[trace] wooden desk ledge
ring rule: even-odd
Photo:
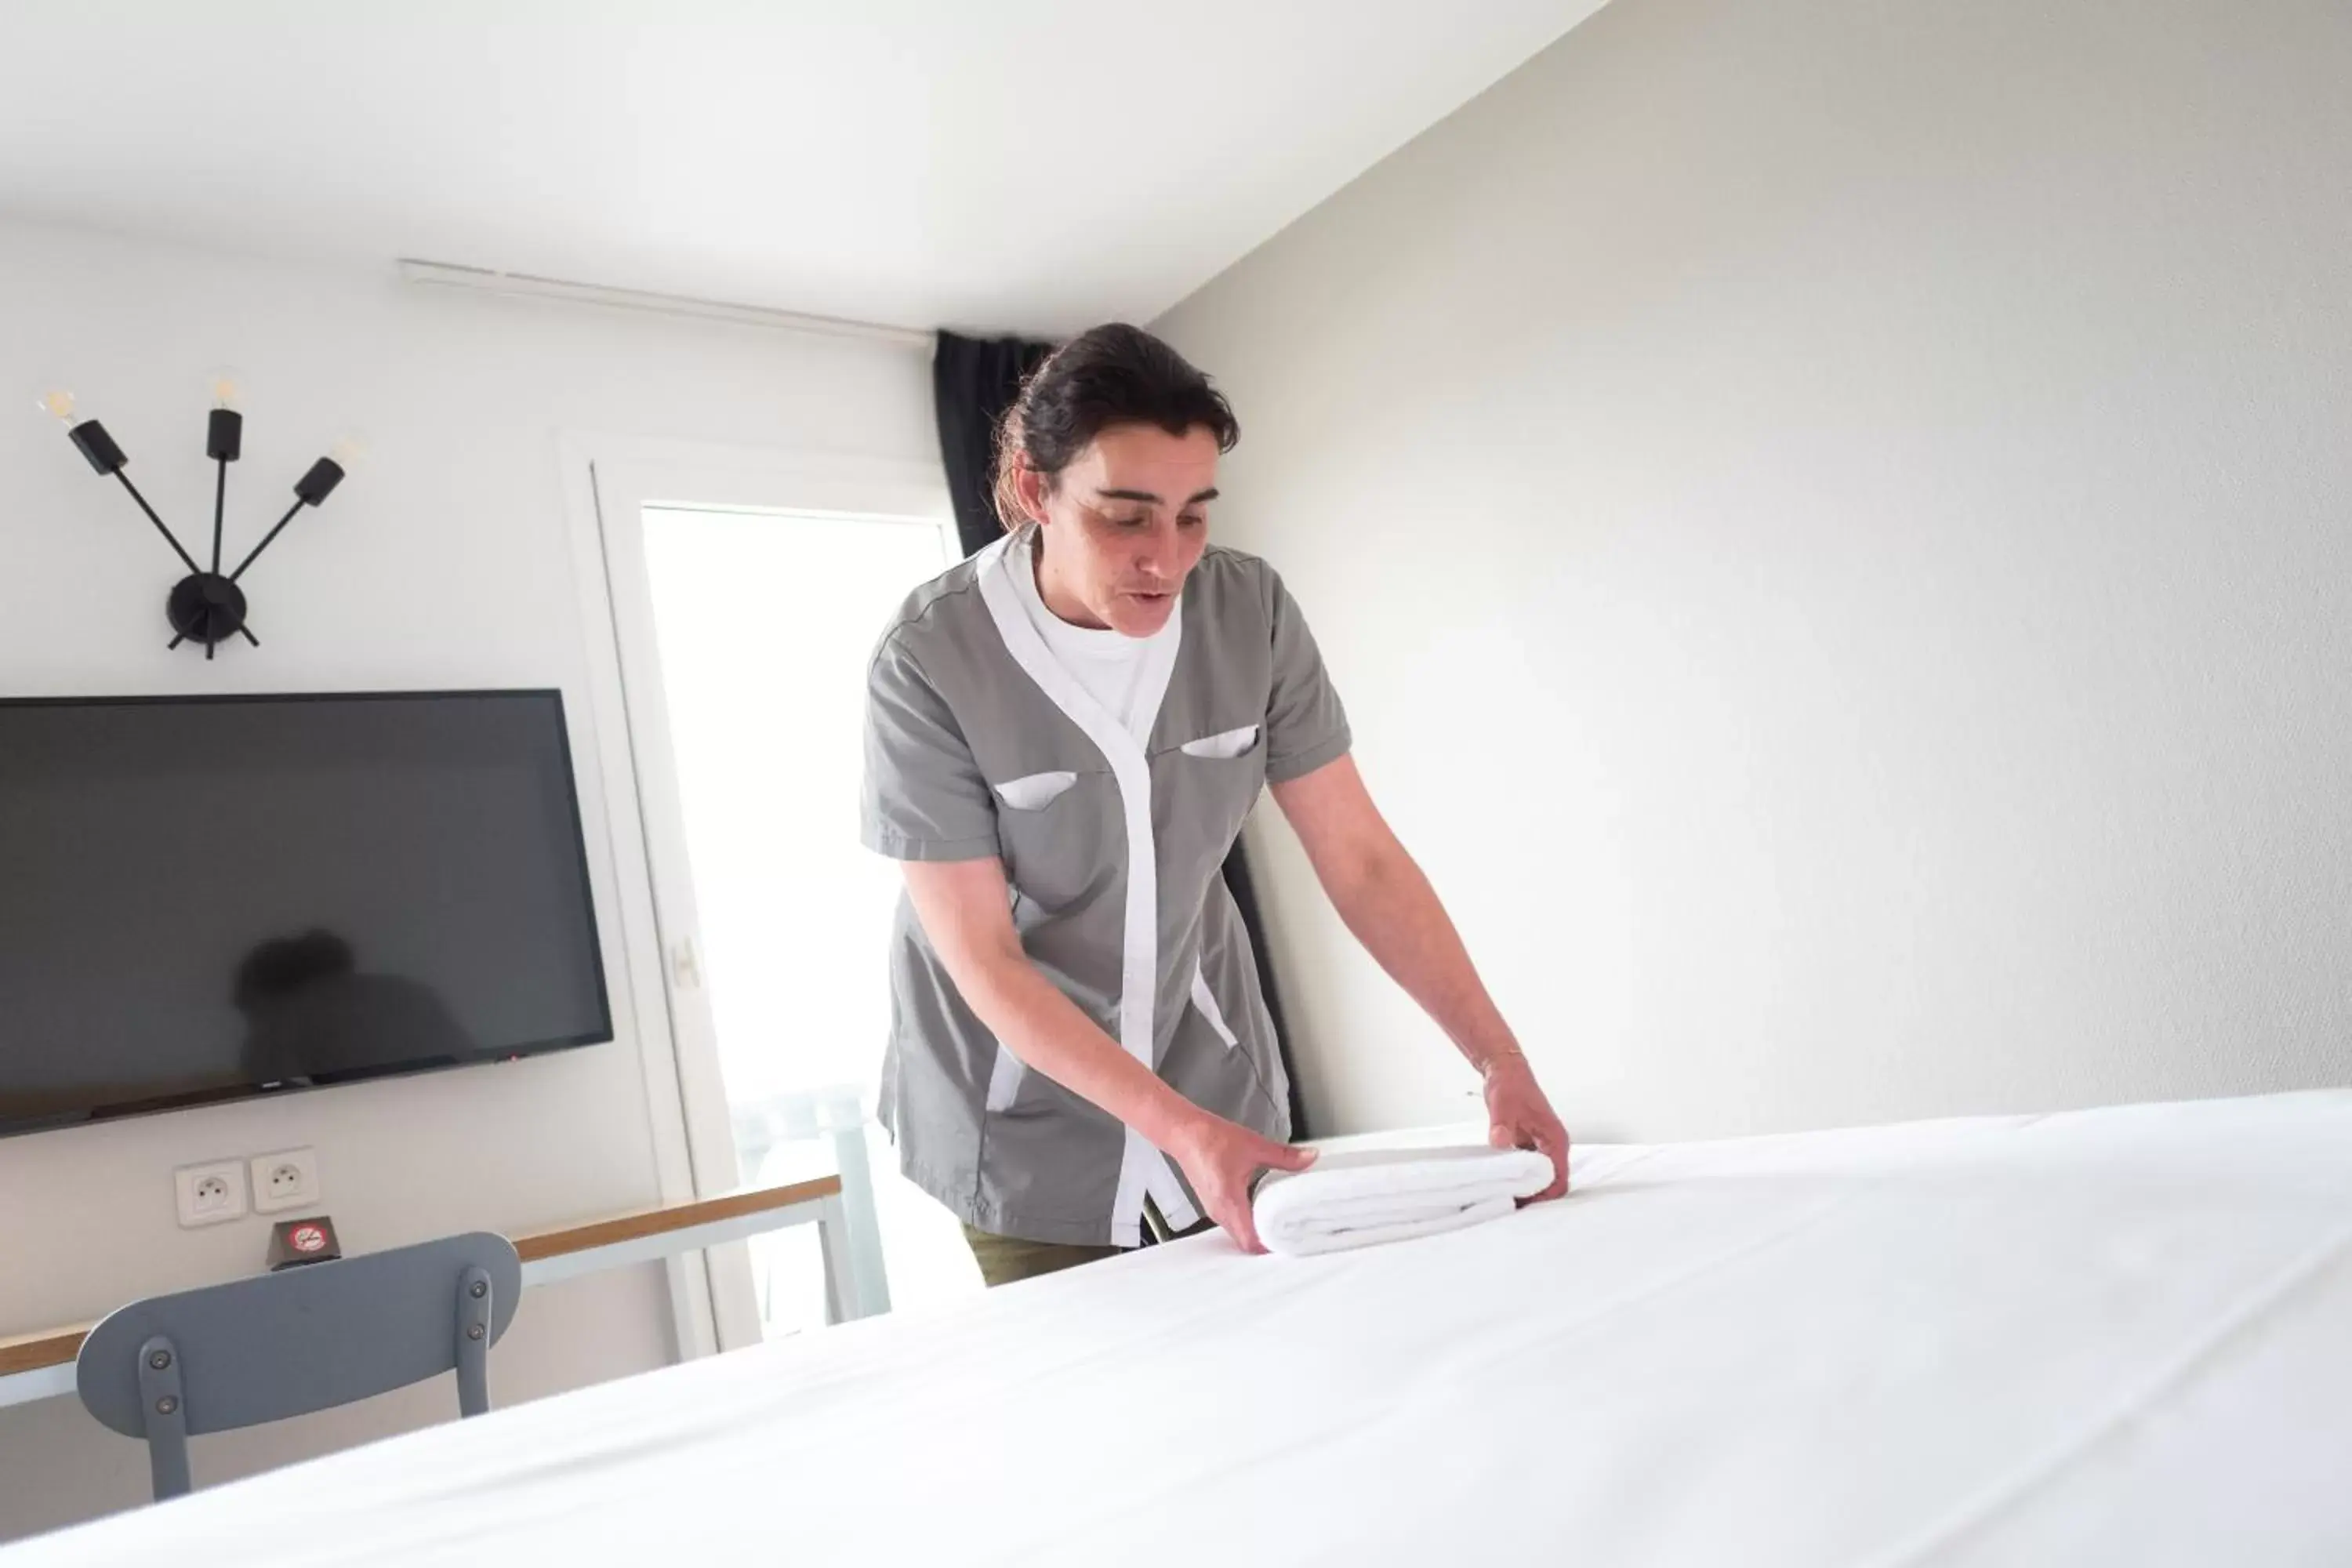
[[[74,1362],[82,1342],[95,1323],[82,1324],[0,1338],[0,1376]]]
[[[842,1191],[839,1176],[830,1175],[795,1184],[746,1189],[709,1198],[649,1208],[513,1238],[519,1258],[527,1263],[835,1196]],[[93,1321],[0,1338],[0,1377],[74,1362]]]
[[[786,1185],[746,1189],[706,1199],[651,1208],[514,1238],[518,1257],[526,1263],[835,1196],[842,1191],[839,1176],[830,1175]]]

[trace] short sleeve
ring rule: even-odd
[[[1312,773],[1349,752],[1353,740],[1345,712],[1306,620],[1277,574],[1267,568],[1272,632],[1272,679],[1267,718],[1267,779],[1278,784]]]
[[[991,793],[947,704],[895,636],[878,647],[868,674],[861,837],[867,847],[890,858],[907,861],[980,860],[1001,853]]]

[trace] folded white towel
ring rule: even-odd
[[[1252,1207],[1260,1240],[1274,1253],[1302,1256],[1414,1237],[1465,1226],[1511,1213],[1517,1200],[1541,1193],[1555,1179],[1550,1159],[1538,1152],[1484,1148],[1441,1148],[1326,1152],[1305,1173],[1268,1172],[1257,1188]]]

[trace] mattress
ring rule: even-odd
[[[1,1550],[5,1568],[152,1560],[185,1563],[1345,1563],[1874,1564],[2352,1563],[2352,1093],[2321,1093],[1675,1145],[1580,1148],[1571,1198],[1464,1231],[1318,1258],[1244,1257],[1213,1236],[1003,1289],[949,1310],[867,1321],[439,1426]]]

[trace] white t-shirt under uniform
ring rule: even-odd
[[[1056,661],[1080,683],[1098,704],[1120,721],[1139,742],[1149,746],[1150,726],[1157,715],[1139,710],[1141,675],[1145,653],[1157,642],[1178,635],[1178,609],[1160,631],[1146,638],[1132,637],[1113,629],[1080,627],[1062,619],[1045,605],[1036,584],[1035,540],[1033,530],[1024,567],[1010,574],[1024,609]]]

